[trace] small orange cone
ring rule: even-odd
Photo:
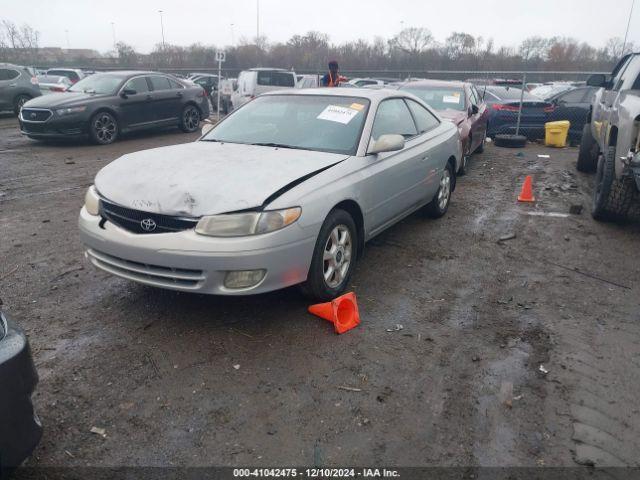
[[[527,175],[523,184],[521,192],[517,199],[520,202],[534,202],[535,200],[532,189],[532,177],[529,175]]]
[[[309,312],[317,316],[333,323],[336,333],[341,334],[356,327],[360,322],[358,308],[355,294],[351,292],[338,297],[330,302],[312,305],[308,309]]]

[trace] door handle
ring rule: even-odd
[[[7,85],[10,87],[16,87],[17,85],[16,83],[12,83],[12,84]]]
[[[422,162],[425,162],[429,160],[429,156],[427,154],[425,157],[424,155],[421,159]]]
[[[177,92],[176,96],[180,98],[184,97],[183,96],[182,92]]]
[[[146,97],[147,100],[151,100],[153,99],[152,95],[148,94]]]

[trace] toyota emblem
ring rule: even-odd
[[[147,232],[151,232],[155,230],[157,226],[156,222],[151,218],[145,218],[147,219],[143,219],[140,223],[141,228],[145,231]]]

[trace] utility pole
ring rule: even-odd
[[[114,51],[117,51],[117,46],[115,28],[115,23],[113,22],[111,22],[112,32],[113,41],[113,45]]]
[[[162,48],[164,51],[165,47],[165,40],[163,22],[163,10],[158,10],[158,11],[160,15],[160,19],[162,38]]]
[[[69,34],[68,30],[65,30],[66,39],[67,49],[71,49],[70,48]]]
[[[256,0],[256,4],[257,8],[256,10],[257,14],[256,21],[256,44],[258,47],[260,35],[260,1]]]

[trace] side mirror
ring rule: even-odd
[[[478,114],[479,113],[479,109],[477,105],[472,105],[471,108],[472,115]]]
[[[213,129],[214,126],[215,125],[207,121],[206,120],[202,127],[201,132],[202,136],[206,135],[207,133]]]
[[[128,96],[137,94],[137,91],[133,89],[129,88],[126,88],[122,90],[121,95],[123,98],[127,98]]]
[[[370,146],[366,154],[376,154],[386,152],[396,151],[401,150],[405,147],[405,140],[403,136],[398,134],[385,134],[387,135],[382,135],[375,141]]]
[[[604,74],[593,74],[588,78],[586,83],[588,86],[599,87],[605,87],[607,82],[606,77]]]

